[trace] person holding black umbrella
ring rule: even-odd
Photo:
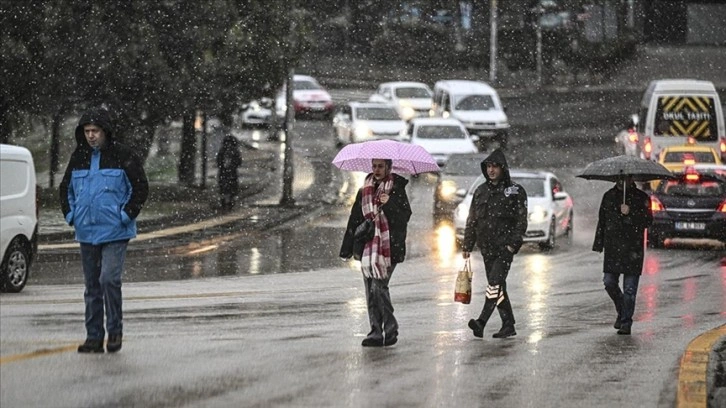
[[[615,186],[604,194],[599,210],[599,218],[592,250],[598,252],[604,252],[603,272],[605,289],[615,305],[617,316],[614,326],[620,335],[631,335],[636,296],[644,258],[645,229],[652,224],[649,196],[635,185],[633,176],[625,175],[616,182]],[[619,285],[620,275],[623,275],[622,291]]]

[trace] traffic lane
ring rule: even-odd
[[[0,297],[0,374],[3,379],[1,406],[90,406],[102,401],[110,405],[232,405],[357,406],[374,403],[402,406],[477,405],[493,399],[512,406],[638,406],[672,402],[677,361],[688,342],[699,334],[722,323],[726,313],[726,272],[714,273],[712,264],[675,257],[658,260],[670,267],[647,270],[642,279],[633,336],[618,336],[611,327],[615,312],[600,283],[600,255],[582,250],[575,256],[568,251],[543,254],[528,248],[515,258],[507,284],[517,320],[517,337],[501,341],[489,337],[500,327],[495,314],[482,340],[473,338],[465,322],[477,315],[484,299],[483,264],[474,256],[474,294],[471,306],[452,303],[456,268],[435,268],[427,258],[411,259],[398,266],[390,285],[400,329],[399,344],[385,349],[365,349],[359,345],[368,330],[363,283],[354,261],[341,267],[298,273],[220,278],[187,281],[134,283],[125,285],[125,343],[118,355],[78,355],[70,347],[82,340],[82,285],[33,286],[20,297]],[[27,354],[39,350],[56,351],[41,355]],[[14,355],[25,356],[6,363]]]

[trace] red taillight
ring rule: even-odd
[[[700,178],[699,174],[686,174],[685,178],[687,182],[698,182]]]
[[[718,206],[717,211],[717,212],[726,213],[726,201],[724,201]]]
[[[652,145],[651,141],[649,137],[646,137],[645,140],[643,149],[644,153],[646,159],[650,160],[652,151]]]
[[[654,196],[650,196],[650,208],[652,213],[656,213],[657,212],[662,211],[665,209],[661,202]]]
[[[720,140],[719,145],[719,149],[721,157],[721,158],[726,160],[726,137],[721,137]]]

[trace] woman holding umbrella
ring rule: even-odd
[[[405,260],[407,225],[412,213],[405,188],[408,182],[404,177],[392,173],[392,159],[371,159],[372,172],[367,175],[363,186],[358,192],[350,214],[340,252],[340,257],[346,259],[354,256],[361,261],[361,268],[364,278],[368,314],[371,330],[361,345],[365,347],[391,346],[397,342],[398,324],[393,314],[394,310],[390,297],[388,283],[397,264]],[[367,219],[374,221],[374,237],[367,242],[354,254],[355,229]]]
[[[604,194],[599,211],[599,218],[592,250],[599,252],[604,252],[603,279],[606,291],[613,301],[617,312],[617,318],[614,324],[618,334],[629,335],[631,332],[636,296],[644,258],[644,244],[645,230],[652,222],[652,215],[649,208],[649,196],[637,188],[631,175],[627,175],[620,178],[613,187]],[[623,290],[619,286],[619,277],[623,274]]]

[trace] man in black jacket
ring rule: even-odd
[[[652,222],[652,215],[649,208],[650,200],[648,195],[637,188],[631,176],[619,181],[603,195],[595,238],[592,249],[597,252],[604,252],[603,272],[605,289],[615,305],[617,317],[613,327],[622,335],[630,335],[637,291],[644,259],[644,231]],[[623,290],[618,286],[621,273],[623,277]]]
[[[471,319],[468,324],[475,337],[483,338],[483,330],[494,309],[498,308],[503,327],[492,337],[503,338],[517,335],[514,327],[515,321],[511,305],[506,289],[506,280],[514,255],[518,252],[523,242],[523,236],[527,228],[527,194],[523,187],[511,180],[506,159],[502,151],[497,149],[480,164],[487,182],[480,185],[474,193],[466,225],[463,247],[463,258],[468,259],[475,244],[479,247],[484,261],[488,284],[485,303],[478,319]]]

